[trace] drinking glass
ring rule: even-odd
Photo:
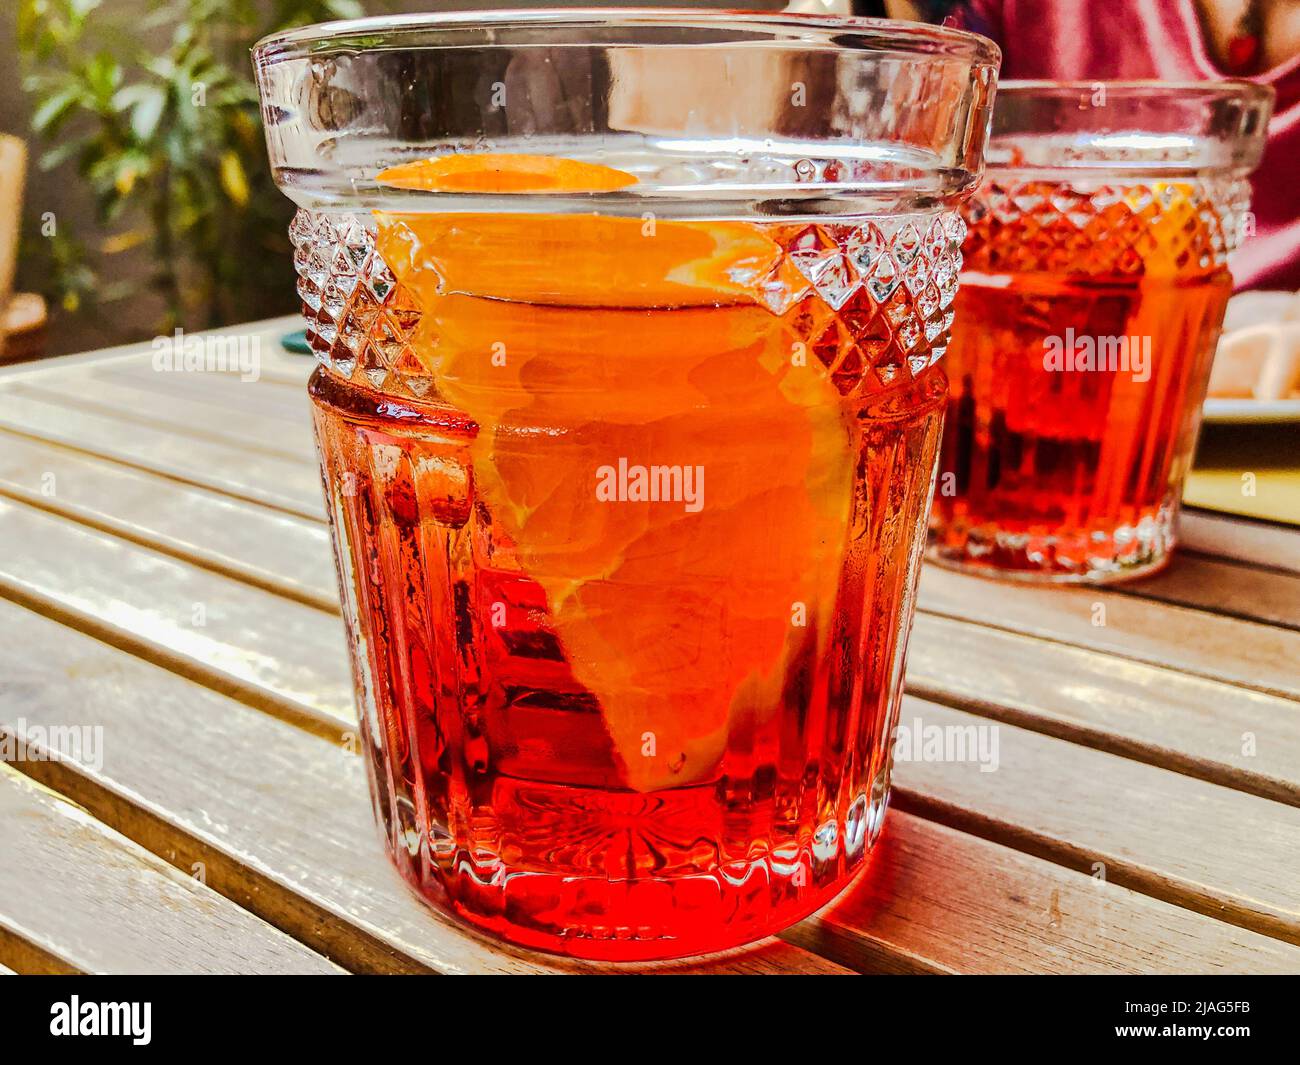
[[[945,563],[1006,577],[1072,582],[1103,582],[1137,577],[1163,566],[1173,549],[1183,483],[1191,460],[1214,352],[1232,282],[1227,256],[1250,230],[1248,174],[1261,157],[1273,90],[1246,82],[1178,84],[1153,82],[1107,83],[1003,82],[999,87],[984,184],[964,208],[968,227],[954,338],[947,358],[950,392],[931,536],[933,557]]]
[[[998,53],[986,40],[958,32],[850,19],[714,13],[543,11],[365,20],[297,30],[263,41],[254,53],[275,179],[300,208],[291,231],[308,336],[320,362],[309,384],[375,811],[396,868],[435,907],[514,943],[582,957],[622,960],[674,957],[749,942],[799,919],[832,898],[860,866],[881,828],[912,603],[933,480],[947,382],[936,363],[947,344],[964,228],[955,206],[977,181]]]

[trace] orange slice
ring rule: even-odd
[[[1211,255],[1214,230],[1221,227],[1221,222],[1198,206],[1205,193],[1188,183],[1156,181],[1147,188],[1136,186],[1126,190],[1125,199],[1136,217],[1143,220],[1134,240],[1134,247],[1142,261],[1142,273],[1147,277],[1198,276],[1207,272],[1201,264],[1202,255]]]
[[[494,193],[593,192],[615,191],[636,183],[637,179],[631,174],[603,165],[541,155],[498,153],[457,153],[396,165],[377,174],[377,181],[391,187],[432,191]]]
[[[457,293],[537,304],[595,307],[676,307],[761,302],[760,280],[769,276],[782,260],[782,249],[757,227],[741,222],[672,222],[582,214],[377,214],[381,227],[381,253],[399,280],[432,296]]]
[[[474,488],[526,574],[545,591],[550,619],[575,676],[597,699],[629,787],[643,792],[705,782],[715,776],[730,740],[779,708],[796,658],[817,651],[819,614],[834,602],[852,495],[853,439],[840,397],[817,360],[793,361],[787,326],[750,296],[736,263],[755,259],[773,265],[780,252],[758,227],[742,223],[659,223],[654,238],[643,237],[638,220],[577,216],[380,216],[379,249],[419,303],[423,315],[414,343],[445,399],[474,418],[481,428],[472,446]],[[680,501],[601,501],[596,492],[601,470],[621,462],[703,472],[703,495],[697,510]],[[498,257],[477,261],[490,246]]]

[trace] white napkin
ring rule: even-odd
[[[1209,396],[1221,398],[1253,398],[1257,400],[1277,400],[1300,396],[1300,293],[1247,292],[1234,297],[1230,302],[1223,335],[1218,346],[1209,383]]]

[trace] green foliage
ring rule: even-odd
[[[158,294],[165,313],[159,328],[208,326],[288,309],[292,305],[286,228],[293,206],[271,184],[248,50],[259,37],[284,27],[362,14],[358,0],[114,0],[112,14],[101,0],[19,0],[18,37],[26,90],[33,96],[33,130],[47,144],[36,169],[75,168],[93,196],[99,231],[89,243],[57,226],[57,237],[45,240],[54,297],[74,311],[91,295],[98,304],[139,296],[142,287]],[[149,263],[144,281],[124,281],[115,256],[132,255]]]

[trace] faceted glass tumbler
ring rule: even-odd
[[[1214,352],[1232,282],[1227,256],[1250,230],[1248,173],[1260,159],[1272,91],[1249,83],[1178,85],[1143,83],[1009,83],[1000,87],[986,180],[964,210],[969,225],[954,341],[947,361],[951,387],[932,529],[932,554],[941,562],[1000,577],[1099,583],[1139,576],[1165,565],[1173,548],[1183,483],[1190,465]]]
[[[434,907],[509,942],[575,956],[626,961],[685,956],[740,945],[780,929],[828,902],[864,864],[886,813],[893,730],[947,389],[940,359],[948,344],[965,227],[956,207],[977,181],[998,53],[973,35],[864,20],[731,14],[544,12],[370,20],[311,28],[262,42],[255,53],[272,162],[280,187],[300,205],[291,232],[307,334],[320,362],[309,386],[375,809],[396,869]]]

